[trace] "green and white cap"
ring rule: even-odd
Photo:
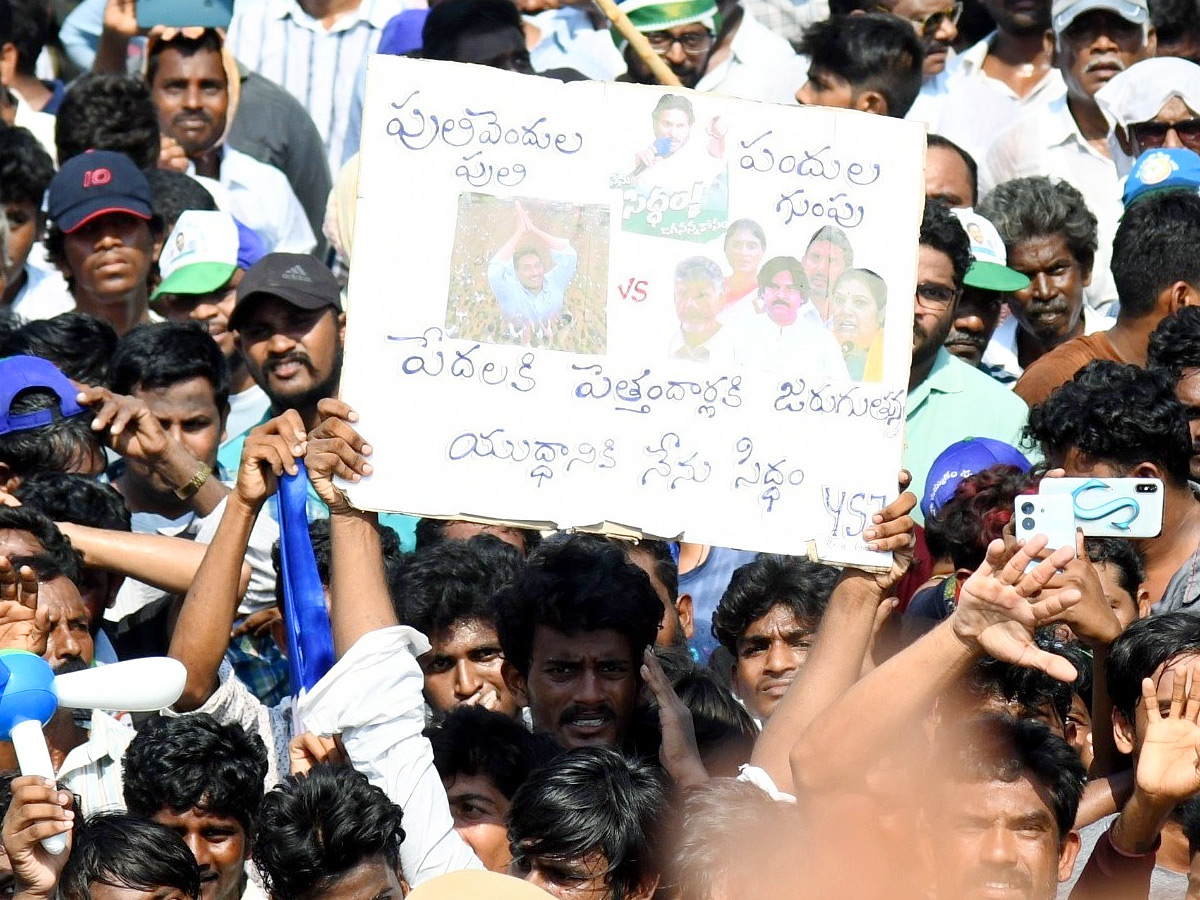
[[[1023,289],[1031,283],[1028,277],[1007,266],[1007,257],[1004,243],[995,226],[987,219],[971,209],[955,208],[950,211],[958,218],[969,239],[973,261],[963,281],[967,286],[995,291],[1010,292]]]
[[[701,23],[715,33],[718,29],[719,14],[715,0],[671,0],[667,2],[651,2],[651,0],[625,0],[619,4],[620,10],[626,14],[637,30],[646,33],[665,30],[695,23]]]
[[[255,233],[228,213],[217,211],[188,210],[181,214],[165,243],[158,263],[162,281],[151,297],[151,301],[163,294],[198,295],[216,291],[228,282],[238,268],[247,269],[265,254],[265,249]]]

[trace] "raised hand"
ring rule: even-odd
[[[333,475],[355,483],[374,470],[367,460],[373,449],[355,430],[352,423],[358,422],[358,416],[347,404],[337,399],[327,398],[317,404],[322,420],[309,435],[305,461],[311,483],[332,514],[350,512],[352,508],[344,492],[333,483]]]
[[[892,566],[886,573],[863,574],[873,579],[877,585],[885,594],[893,589],[910,568],[916,543],[915,532],[915,523],[910,514],[917,502],[915,495],[904,489],[898,498],[874,516],[871,525],[862,533],[869,550],[892,553]],[[903,490],[911,481],[911,476],[905,469],[900,472],[900,485]]]
[[[1163,683],[1170,679],[1171,698],[1167,716],[1162,715],[1154,681],[1148,678],[1142,681],[1142,705],[1147,723],[1144,739],[1135,772],[1135,787],[1150,797],[1172,808],[1200,791],[1200,665],[1194,663],[1186,669],[1168,669],[1162,676]]]
[[[681,788],[704,783],[709,780],[697,747],[691,711],[679,698],[651,648],[647,647],[644,652],[641,676],[654,697],[658,707],[661,734],[660,759],[664,769]]]
[[[38,607],[39,585],[36,574],[30,566],[22,566],[18,571],[6,557],[0,556],[0,648],[25,650],[39,656],[45,655],[50,627],[49,622],[49,607]]]
[[[287,410],[282,414],[250,430],[244,444],[235,487],[235,495],[249,507],[256,510],[276,491],[278,477],[285,473],[295,475],[298,470],[295,460],[304,456],[307,440],[302,419],[296,410]]]
[[[1042,591],[1060,569],[1073,558],[1073,547],[1059,548],[1027,573],[1026,566],[1036,560],[1046,544],[1046,536],[1038,535],[1011,554],[999,538],[989,545],[985,560],[962,586],[958,605],[950,618],[955,636],[974,651],[981,651],[999,660],[1041,670],[1061,681],[1073,682],[1079,674],[1066,659],[1038,648],[1033,638],[1034,630],[1079,602],[1082,596],[1077,588]]]
[[[1076,557],[1065,564],[1045,586],[1050,589],[1074,588],[1080,592],[1081,601],[1068,608],[1050,621],[1068,624],[1074,635],[1083,643],[1093,649],[1111,644],[1121,633],[1121,625],[1105,595],[1094,565],[1088,559],[1082,530],[1076,530]]]
[[[315,765],[325,764],[341,766],[350,766],[350,762],[338,734],[331,737],[320,736],[310,732],[304,732],[292,738],[289,744],[290,774],[295,775],[307,774]]]
[[[74,817],[72,793],[58,789],[54,782],[39,776],[19,776],[11,782],[12,800],[3,821],[1,836],[16,881],[15,892],[16,897],[47,898],[54,896],[58,880],[69,856],[71,833]],[[52,855],[41,844],[42,839],[64,834],[67,841],[67,852]]]
[[[154,464],[160,460],[170,451],[172,441],[145,402],[132,397],[115,394],[104,387],[84,386],[77,396],[79,404],[93,407],[95,414],[91,426],[94,431],[103,432],[107,431],[111,447],[123,456]]]

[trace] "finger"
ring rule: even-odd
[[[1048,470],[1043,477],[1048,478],[1062,478],[1066,476],[1065,468],[1057,467],[1059,468],[1053,468]]]
[[[1087,560],[1088,556],[1086,546],[1086,540],[1082,528],[1076,527],[1076,557],[1081,560]]]
[[[1142,681],[1142,704],[1148,723],[1153,723],[1161,721],[1161,714],[1158,702],[1156,689],[1153,680],[1145,677]]]
[[[40,821],[29,825],[16,831],[14,837],[20,840],[27,840],[30,844],[34,844],[46,838],[71,831],[73,825],[72,821],[62,821],[53,820],[49,821]]]
[[[114,435],[122,433],[130,424],[134,423],[134,433],[140,431],[142,412],[149,412],[132,404],[125,403],[120,405],[109,429],[110,433]],[[134,422],[135,418],[140,421]]]
[[[336,398],[324,398],[318,402],[318,411],[324,419],[332,417],[354,423],[358,421],[358,414],[345,402]]]
[[[55,803],[40,802],[18,804],[14,812],[14,825],[18,830],[27,827],[32,823],[44,821],[69,822],[74,819],[74,812]]]
[[[901,492],[905,491],[912,482],[912,476],[908,469],[901,469],[898,474],[898,485]]]
[[[1076,605],[1082,600],[1082,594],[1078,589],[1068,588],[1051,592],[1048,596],[1044,595],[1026,606],[1030,614],[1030,621],[1036,625],[1047,624],[1067,610]]]
[[[326,439],[342,440],[356,451],[365,456],[370,455],[373,449],[349,423],[342,419],[330,418],[324,421],[313,433],[309,435],[309,440]]]
[[[868,549],[879,552],[892,552],[912,550],[916,544],[915,533],[907,530],[892,537],[874,539],[868,543]]]
[[[1164,674],[1164,681],[1169,673],[1172,680],[1170,702],[1168,717],[1172,719],[1179,719],[1182,713],[1186,697],[1186,672],[1177,673],[1172,670]]]
[[[110,400],[106,400],[98,408],[93,418],[91,425],[92,429],[96,431],[103,431],[109,428],[118,411],[118,406]]]
[[[1200,672],[1194,662],[1189,671],[1190,681],[1184,718],[1193,723],[1200,723]]]
[[[346,442],[338,438],[310,441],[306,459],[310,456],[328,465],[328,461],[332,458],[350,474],[340,471],[335,472],[342,477],[357,481],[361,475],[369,474],[374,470],[369,462]],[[316,471],[328,471],[328,468],[317,468]]]
[[[0,556],[0,602],[16,602],[18,598],[18,578],[14,568],[7,557]]]
[[[872,629],[872,635],[877,636],[882,628],[890,617],[893,611],[897,609],[899,604],[899,600],[895,598],[889,598],[880,603],[875,613]]]
[[[36,611],[38,607],[39,585],[36,572],[30,566],[22,566],[19,572],[20,588],[17,601],[28,609]]]
[[[1025,576],[1025,571],[1030,562],[1035,561],[1047,542],[1046,536],[1040,534],[1033,537],[1023,545],[1019,545],[1015,551],[1002,568],[999,577],[1002,582],[1016,586]],[[1001,540],[1001,546],[1005,547]],[[1048,574],[1043,577],[1049,578]]]
[[[886,506],[878,513],[874,515],[872,521],[876,524],[876,529],[889,524],[893,525],[899,520],[908,515],[916,505],[918,499],[911,492],[905,491],[898,496],[896,500]]]
[[[661,706],[665,705],[663,699],[668,696],[674,697],[674,690],[659,661],[651,649],[647,647],[644,652],[643,657],[642,676]]]
[[[1048,556],[1041,559],[1035,567],[1021,576],[1014,585],[1022,596],[1032,596],[1045,587],[1074,556],[1074,547],[1060,547]],[[1044,535],[1037,535],[1013,557],[1015,561],[1025,556],[1031,561],[1041,555],[1041,546],[1036,550],[1032,549],[1039,543],[1044,547],[1046,539]]]
[[[1027,654],[1025,658],[1019,661],[1020,665],[1040,670],[1059,681],[1066,683],[1074,683],[1078,677],[1078,672],[1075,668],[1066,658],[1031,646],[1031,652]]]

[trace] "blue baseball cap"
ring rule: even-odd
[[[78,388],[55,366],[47,360],[37,357],[20,355],[0,359],[0,435],[24,431],[44,426],[60,418],[68,418],[84,412],[84,408],[77,401]],[[23,414],[14,414],[10,411],[13,398],[31,387],[51,391],[57,395],[59,402],[58,411],[52,407]]]
[[[935,460],[930,469],[926,484],[925,494],[920,503],[920,508],[926,518],[936,515],[945,504],[953,497],[960,482],[966,478],[997,465],[1014,466],[1028,473],[1033,465],[1013,446],[998,440],[982,437],[962,440],[947,447]]]
[[[1137,159],[1126,181],[1122,202],[1127,208],[1134,200],[1152,193],[1167,190],[1187,190],[1195,193],[1200,191],[1200,157],[1194,152],[1185,148],[1158,148],[1145,151]]]
[[[89,150],[66,161],[52,179],[47,192],[47,212],[52,221],[65,233],[71,233],[99,216],[115,213],[125,213],[147,221],[152,218],[151,192],[147,178],[128,156],[122,153],[99,150]]]

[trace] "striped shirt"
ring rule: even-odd
[[[393,16],[409,7],[426,5],[418,0],[361,0],[359,8],[344,15],[328,29],[304,11],[298,0],[262,0],[256,3],[238,3],[229,30],[227,44],[240,62],[287,89],[307,110],[322,137],[332,171],[339,171],[348,123],[356,74],[367,55],[375,53],[384,27]]]
[[[121,811],[125,810],[121,761],[125,750],[134,737],[134,730],[107,713],[93,709],[90,720],[89,740],[67,753],[57,774],[57,779],[79,798],[81,811],[86,815],[107,811]]]

